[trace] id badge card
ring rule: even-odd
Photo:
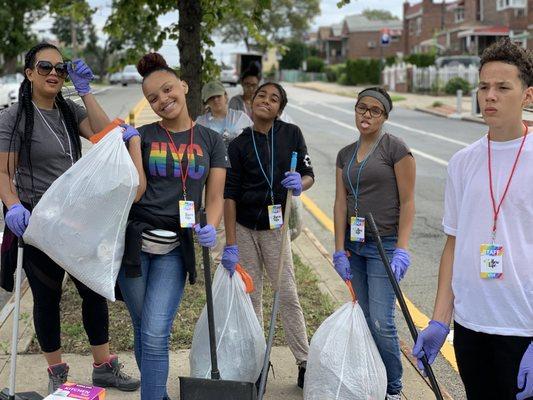
[[[495,244],[482,244],[480,247],[480,277],[484,279],[503,279],[503,246]]]
[[[183,228],[191,228],[196,224],[195,217],[195,210],[194,201],[190,201],[180,200],[179,203],[180,227]]]
[[[268,212],[270,228],[272,230],[281,228],[283,224],[282,206],[279,204],[274,204],[276,205],[272,205],[268,206]]]
[[[355,242],[364,242],[365,240],[365,218],[359,217],[351,217],[350,230],[350,241]]]

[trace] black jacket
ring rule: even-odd
[[[124,254],[122,262],[122,268],[125,268],[125,274],[127,278],[132,278],[141,276],[141,262],[142,232],[146,230],[155,229],[163,229],[172,231],[178,233],[186,270],[188,274],[190,284],[194,284],[196,280],[195,255],[194,245],[192,233],[192,229],[180,229],[178,218],[156,216],[151,213],[146,211],[141,207],[134,204],[130,212],[128,223],[126,229]]]
[[[272,131],[266,135],[256,131],[252,133],[252,128],[247,128],[229,144],[228,154],[231,167],[227,171],[224,198],[235,200],[237,211],[237,222],[250,229],[257,230],[269,230],[268,207],[271,203],[270,188],[260,167],[252,140],[252,134],[254,135],[258,154],[264,171],[270,180]],[[274,124],[274,203],[282,205],[284,210],[287,191],[281,184],[286,172],[290,169],[291,153],[295,150],[298,154],[296,171],[303,176],[311,176],[314,180],[314,175],[303,134],[299,128],[295,125],[276,120]]]

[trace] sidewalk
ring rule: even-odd
[[[338,277],[332,266],[328,253],[308,229],[304,228],[301,235],[293,243],[293,250],[302,260],[306,264],[313,268],[320,281],[320,290],[329,295],[339,305],[351,299],[343,283]],[[269,375],[266,399],[280,399],[293,400],[302,399],[302,391],[295,385],[297,370],[294,359],[287,347],[276,347],[272,353],[272,360],[275,376]],[[27,391],[34,390],[42,394],[46,393],[47,384],[46,363],[41,354],[23,354],[18,356],[17,371],[17,391]],[[408,400],[416,400],[435,399],[428,384],[415,368],[413,361],[408,356],[409,350],[406,346],[402,346],[402,359],[404,371],[402,398]],[[187,376],[189,371],[188,350],[182,350],[170,354],[169,395],[174,399],[178,399],[178,376]],[[91,364],[91,356],[86,355],[66,354],[63,359],[70,364],[70,378],[73,382],[90,384]],[[9,378],[9,355],[0,355],[0,386],[5,386]],[[125,371],[134,376],[139,376],[132,353],[119,354],[120,360],[126,365]],[[105,399],[111,400],[134,399],[139,399],[139,392],[131,393],[126,393],[115,390],[109,390]],[[11,317],[0,327],[0,337],[4,340],[10,338],[11,326]],[[26,290],[22,303],[26,312],[31,312],[31,292]],[[24,346],[19,346],[19,351],[25,351]],[[443,393],[446,399],[452,399],[449,395]],[[26,317],[26,327],[31,319]],[[26,328],[25,333],[26,339],[28,334]]]
[[[404,93],[389,91],[395,106],[429,113],[438,116],[457,119],[484,124],[484,122],[480,115],[471,115],[472,101],[470,95],[463,96],[461,107],[462,112],[460,116],[456,115],[456,107],[457,103],[456,96],[445,95],[441,96],[435,96],[423,94],[411,93]],[[296,87],[313,90],[326,93],[335,94],[348,97],[355,99],[358,93],[366,87],[364,86],[346,86],[335,83],[321,82],[304,82],[292,84]],[[533,112],[524,110],[523,113],[523,119],[529,125],[533,125]],[[403,98],[399,100],[394,100],[394,97]],[[437,102],[441,104],[435,107]]]

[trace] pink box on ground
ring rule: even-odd
[[[85,400],[105,400],[105,390],[104,388],[89,386],[67,382],[59,387],[54,393],[45,398],[45,400],[64,400],[68,399]]]

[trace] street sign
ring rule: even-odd
[[[390,30],[387,28],[383,28],[385,29],[381,29],[381,46],[386,46],[390,44],[391,37],[390,34]]]

